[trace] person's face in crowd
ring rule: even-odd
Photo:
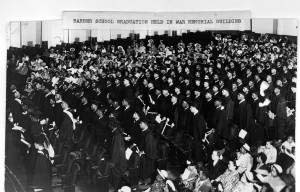
[[[178,100],[177,97],[173,96],[171,97],[171,101],[173,105],[177,103]]]
[[[295,93],[296,93],[296,87],[291,87],[292,92]]]
[[[244,147],[241,147],[240,149],[240,153],[243,154],[247,153],[247,152]]]
[[[271,69],[271,73],[272,75],[276,75],[277,72],[276,69]]]
[[[156,88],[155,93],[157,96],[161,95],[161,92],[158,88],[157,90]]]
[[[288,143],[293,143],[294,141],[294,140],[293,136],[289,136],[287,140]]]
[[[258,81],[259,83],[260,79],[259,75],[255,75],[254,78],[257,83]]]
[[[242,62],[240,65],[240,66],[242,70],[245,66],[246,65]]]
[[[182,107],[185,109],[189,108],[189,106],[187,102],[185,101],[182,102]]]
[[[170,96],[169,95],[168,89],[167,91],[166,89],[162,91],[162,94],[166,97]]]
[[[129,104],[127,100],[125,99],[122,100],[122,105],[124,106],[128,106]]]
[[[275,95],[279,95],[280,93],[280,89],[276,87],[274,90]]]
[[[34,143],[35,150],[36,149],[40,151],[42,151],[44,149],[43,145],[42,145],[38,143]]]
[[[288,71],[286,66],[284,65],[282,68],[284,72],[287,72]]]
[[[205,96],[206,100],[209,101],[212,97],[211,93],[206,93]]]
[[[200,95],[200,91],[196,90],[194,92],[194,96],[197,97],[201,96]]]
[[[191,96],[191,92],[192,91],[188,90],[186,92],[186,97],[190,97]]]
[[[124,79],[123,83],[125,87],[129,86],[130,84],[129,80],[125,79]]]
[[[190,110],[192,113],[196,113],[198,111],[195,106],[190,106]]]
[[[201,169],[198,174],[201,181],[203,181],[207,179],[207,177],[203,172]]]
[[[241,79],[237,79],[237,85],[240,86],[243,84]]]
[[[217,86],[213,86],[213,89],[212,89],[214,93],[217,93],[219,91]]]
[[[221,105],[221,104],[220,100],[215,100],[214,104],[216,108],[220,107]]]
[[[87,103],[87,99],[84,97],[83,96],[81,100],[82,104],[86,104]]]
[[[139,114],[135,112],[133,115],[134,120],[136,120],[136,121],[140,119],[140,118]]]
[[[200,80],[196,80],[195,83],[195,84],[198,88],[200,85]]]
[[[91,110],[94,112],[96,112],[96,111],[98,108],[96,104],[92,104],[91,106]]]
[[[236,169],[236,167],[233,161],[229,161],[228,165],[228,169],[231,171],[237,170]]]
[[[235,68],[235,66],[233,62],[230,62],[230,68],[233,69]]]
[[[249,93],[249,89],[247,87],[243,87],[243,91],[246,95],[247,94]]]
[[[271,175],[274,177],[278,176],[278,174],[276,168],[273,166],[271,166]]]
[[[240,101],[244,100],[244,95],[240,93],[239,93],[237,97],[238,100]]]
[[[159,77],[160,76],[156,73],[154,73],[154,79],[158,79]]]
[[[185,69],[185,73],[188,74],[190,73],[190,70],[187,66]]]
[[[180,89],[177,87],[176,86],[174,90],[177,95],[181,94],[180,93]]]
[[[186,85],[189,85],[189,80],[187,79],[185,79],[184,82]]]
[[[222,80],[219,81],[219,86],[222,87],[224,86],[224,81]]]
[[[259,66],[257,68],[258,73],[261,73],[262,72],[262,68],[263,67]]]
[[[249,81],[248,84],[251,89],[252,87],[253,89],[254,85],[253,81]]]
[[[20,93],[17,91],[15,91],[14,96],[15,98],[19,99],[20,97]]]
[[[266,148],[268,149],[272,148],[272,145],[270,141],[267,141],[266,144]]]
[[[209,73],[213,73],[213,68],[211,67],[209,67],[208,70]]]
[[[118,101],[114,101],[112,104],[115,109],[119,107],[119,102]]]
[[[173,82],[172,78],[168,78],[167,80],[168,84],[173,84]]]
[[[49,101],[51,105],[54,105],[55,104],[55,100],[54,99],[50,99],[50,101]]]
[[[208,82],[204,82],[204,88],[209,88],[209,83]]]
[[[227,71],[227,75],[228,79],[232,79],[232,73],[228,72]]]
[[[258,164],[262,163],[262,161],[261,156],[257,156],[256,160]]]
[[[141,130],[144,130],[148,128],[148,126],[145,122],[141,121],[143,122],[140,122],[140,125],[139,123]]]
[[[252,93],[252,98],[253,100],[257,100],[258,99],[258,95],[256,93]]]
[[[195,75],[198,79],[200,76],[200,72],[198,70]]]
[[[277,80],[276,83],[276,85],[282,87],[283,85],[282,81],[281,80]]]
[[[120,85],[120,83],[119,79],[116,79],[115,81],[115,85],[118,86]]]
[[[216,82],[217,81],[219,80],[219,76],[216,74],[214,74],[213,78]]]
[[[220,158],[217,151],[213,151],[211,157],[212,160],[215,161],[219,160]]]
[[[223,91],[222,89],[222,94],[224,97],[228,97],[229,96],[229,92],[225,89]]]
[[[145,79],[143,80],[143,84],[146,88],[148,84],[148,81]]]
[[[63,110],[64,110],[68,109],[69,106],[68,105],[64,100],[61,104]]]
[[[250,69],[247,69],[246,73],[249,77],[252,73]]]

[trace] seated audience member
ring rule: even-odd
[[[235,188],[239,181],[239,172],[237,171],[237,167],[234,161],[230,161],[229,160],[228,167],[224,173],[214,180],[213,179],[212,183],[215,183],[216,186],[219,191],[230,192]]]
[[[280,175],[282,174],[282,167],[277,164],[272,164],[271,167],[271,171],[266,174],[267,175],[262,175],[261,173],[257,173],[257,177],[262,183],[266,183],[270,185],[274,192],[279,192],[286,186],[285,182],[281,179]]]

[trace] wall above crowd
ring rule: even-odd
[[[20,47],[24,45],[28,46],[32,46],[46,42],[48,47],[55,46],[63,42],[68,43],[72,43],[76,41],[82,42],[87,40],[91,37],[96,37],[98,42],[106,41],[111,39],[126,38],[133,34],[139,34],[139,38],[142,39],[147,36],[167,34],[170,35],[181,35],[182,33],[200,31],[207,30],[202,28],[198,30],[195,27],[190,29],[177,27],[175,29],[153,28],[146,28],[148,29],[139,28],[131,29],[127,27],[120,30],[116,28],[86,29],[83,27],[67,29],[62,20],[49,20],[47,21],[26,21],[10,22],[8,29],[9,42],[7,43],[8,47]],[[250,20],[249,29],[245,27],[240,31],[246,30],[264,34],[266,33],[282,35],[297,36],[298,32],[298,21],[295,19],[285,19],[255,18]]]

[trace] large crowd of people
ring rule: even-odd
[[[176,191],[207,192],[211,191],[240,192],[266,191],[283,192],[295,191],[295,170],[294,165],[295,141],[295,106],[297,59],[297,45],[287,37],[275,35],[256,35],[249,33],[234,37],[227,34],[214,34],[210,43],[178,41],[170,45],[161,40],[157,42],[152,39],[133,41],[127,48],[114,44],[72,44],[48,49],[46,55],[9,54],[7,64],[7,87],[6,164],[11,167],[22,164],[26,169],[26,188],[48,191],[53,190],[52,182],[53,172],[60,173],[58,164],[67,167],[62,173],[73,172],[75,164],[80,166],[79,175],[88,175],[88,178],[105,178],[111,191],[140,191],[163,192]]]

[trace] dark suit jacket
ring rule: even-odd
[[[64,142],[65,144],[70,145],[72,143],[73,133],[73,123],[71,119],[67,114],[63,112],[63,119],[60,130],[59,136],[60,140]]]

